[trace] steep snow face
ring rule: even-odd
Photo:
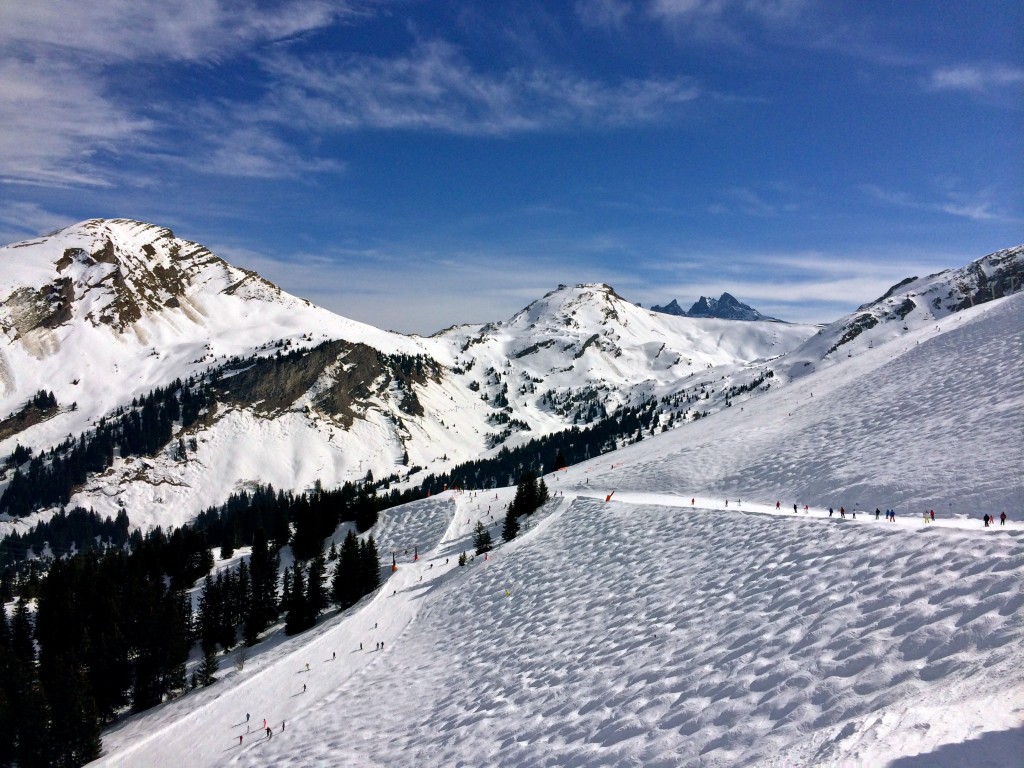
[[[911,277],[894,286],[878,300],[862,306],[855,312],[829,325],[790,356],[792,363],[789,368],[792,375],[799,376],[814,368],[834,364],[880,344],[888,343],[929,325],[938,328],[941,320],[965,309],[1024,290],[1024,245],[992,253],[962,268],[948,270],[923,278]]]

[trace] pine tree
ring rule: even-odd
[[[360,546],[360,560],[359,597],[371,593],[380,585],[380,561],[373,536],[369,536]]]
[[[521,474],[516,493],[509,509],[516,515],[530,514],[540,506],[538,499],[538,487],[535,473],[531,470],[526,470]]]
[[[307,604],[309,615],[310,625],[314,624],[317,617],[326,609],[328,602],[324,581],[326,577],[326,565],[322,551],[312,559],[310,566],[307,582]]]
[[[518,535],[520,526],[519,525],[518,518],[511,504],[505,516],[502,532],[502,539],[507,542],[513,540]]]
[[[212,576],[207,573],[199,599],[197,623],[200,642],[205,651],[214,647],[221,627],[220,615],[223,608],[223,578],[218,574],[216,585]]]
[[[301,565],[297,562],[293,568],[291,596],[290,602],[286,607],[285,633],[290,636],[303,631],[309,627],[309,613],[305,585]]]
[[[101,729],[95,703],[90,691],[84,670],[71,659],[66,659],[56,671],[55,680],[47,686],[51,718],[50,729],[53,734],[59,734],[59,738],[52,739],[52,765],[68,768],[76,768],[99,757],[101,750]]]
[[[215,683],[215,675],[219,668],[219,663],[215,649],[211,646],[204,648],[203,655],[203,659],[197,671],[197,675],[199,684],[205,687]]]
[[[478,521],[474,530],[474,546],[477,555],[482,554],[491,550],[492,546],[492,538],[490,533],[483,524],[482,521]]]
[[[251,601],[243,632],[246,644],[251,646],[256,642],[258,635],[278,617],[277,596],[278,557],[271,552],[268,537],[261,527],[255,531],[249,571],[252,588]]]
[[[220,555],[221,559],[228,559],[233,556],[236,543],[237,536],[235,528],[234,519],[232,518],[223,526],[223,534],[220,547]]]
[[[360,544],[354,532],[350,530],[341,546],[332,581],[332,587],[331,591],[332,599],[340,608],[345,609],[356,603],[361,595],[359,574],[360,570]]]
[[[566,468],[569,464],[562,450],[563,449],[558,449],[554,462],[553,466],[553,470],[556,471]]]

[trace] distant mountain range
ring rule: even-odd
[[[652,311],[676,316],[696,318],[711,318],[746,321],[785,322],[765,315],[752,307],[738,300],[726,291],[719,299],[702,296],[692,305],[688,311],[684,311],[675,299],[663,306],[656,305],[651,307]]]
[[[38,456],[70,439],[81,441],[107,420],[143,412],[143,399],[155,391],[180,400],[201,387],[207,400],[199,413],[163,426],[161,447],[138,455],[116,450],[103,468],[73,487],[68,503],[113,516],[126,509],[134,527],[182,525],[202,510],[257,482],[293,491],[374,477],[411,488],[460,464],[495,456],[551,434],[600,422],[641,406],[655,408],[647,435],[682,426],[889,341],[954,311],[1020,290],[1024,281],[1024,247],[998,252],[963,268],[907,281],[827,327],[782,323],[724,294],[716,300],[703,297],[684,314],[676,301],[648,312],[601,283],[560,286],[504,321],[453,327],[429,337],[399,335],[347,319],[287,293],[253,272],[233,267],[202,246],[179,238],[166,228],[135,221],[94,219],[0,251],[0,461],[0,498],[29,451]],[[36,510],[40,520],[57,511],[50,507]]]

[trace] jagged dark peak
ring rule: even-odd
[[[683,311],[678,302],[674,299],[666,306],[652,306],[653,311],[674,315],[695,318],[709,318],[751,321],[761,321],[784,322],[775,318],[765,316],[752,307],[738,300],[728,292],[724,292],[719,299],[702,296],[692,305],[688,311]]]
[[[652,311],[676,316],[686,316],[686,311],[682,309],[677,300],[674,299],[666,305],[655,305],[651,307]]]

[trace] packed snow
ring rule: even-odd
[[[386,572],[394,551],[399,566],[378,591],[344,613],[331,612],[312,630],[291,639],[278,630],[236,667],[237,651],[224,658],[217,683],[124,721],[105,733],[103,765],[398,765],[891,766],[905,768],[1020,765],[1024,749],[1024,380],[1024,293],[959,312],[708,418],[545,478],[553,497],[514,541],[459,568],[477,520],[490,526],[495,538],[514,489],[453,491],[386,512],[374,530]],[[1005,512],[1010,520],[985,527],[980,516]],[[875,515],[875,509],[896,511],[894,521]]]

